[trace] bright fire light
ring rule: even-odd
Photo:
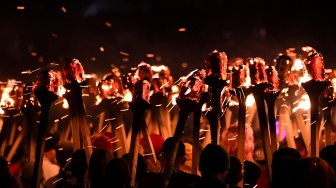
[[[16,82],[15,80],[8,80],[7,85],[3,90],[2,96],[1,97],[0,106],[5,107],[11,107],[13,106],[15,101],[10,97],[10,93],[13,89]]]
[[[298,104],[297,106],[293,108],[292,112],[294,113],[295,112],[299,109],[302,109],[306,111],[306,110],[310,109],[310,100],[308,95],[307,94],[303,94],[305,95],[301,95],[303,96],[299,99]]]
[[[128,90],[125,90],[124,93],[123,101],[126,101],[131,102],[132,100],[132,96],[133,98],[132,93],[132,92]]]
[[[246,99],[246,107],[250,107],[254,105],[255,101],[254,96],[251,94],[247,96]]]

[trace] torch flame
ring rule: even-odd
[[[336,93],[336,78],[332,78],[334,79],[331,79],[331,83],[333,88],[333,92]],[[334,97],[335,99],[335,96]]]
[[[302,109],[306,111],[309,109],[310,109],[310,100],[308,95],[306,94],[305,94],[295,103],[298,103],[298,105],[292,109],[292,111],[293,113],[297,111],[298,109]]]
[[[124,93],[123,101],[130,102],[132,101],[133,96],[131,91],[129,90],[125,90]]]
[[[10,96],[10,93],[13,89],[15,85],[16,81],[14,79],[10,79],[9,81],[8,79],[7,86],[3,89],[2,98],[1,96],[0,106],[5,107],[13,107],[15,102],[14,99],[13,100]]]

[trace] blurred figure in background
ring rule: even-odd
[[[48,188],[54,188],[56,185],[55,181],[56,182],[60,180],[60,178],[64,178],[62,176],[62,172],[66,165],[68,161],[69,160],[70,160],[73,154],[73,143],[71,142],[61,142],[57,144],[56,149],[56,156],[57,162],[60,167],[59,173],[57,175],[50,178],[45,182],[45,187]]]
[[[20,180],[22,187],[23,188],[33,188],[33,181],[34,165],[34,161],[27,161],[29,162],[25,162],[22,167],[20,176]],[[39,183],[40,183],[40,187],[43,188],[42,181],[43,183],[43,177],[42,177]]]
[[[55,134],[48,133],[46,136],[45,143],[45,150],[44,150],[42,166],[43,171],[44,183],[45,183],[51,178],[59,174],[60,168],[60,166],[57,161],[56,154],[57,144],[59,143],[60,139],[59,140],[59,135]]]
[[[235,123],[230,126],[223,132],[221,136],[222,138],[220,144],[222,146],[227,150],[230,156],[234,156],[237,157],[238,145],[238,122],[236,121]],[[254,157],[254,139],[253,130],[251,126],[246,126],[245,131],[245,136],[244,151],[245,159],[250,161],[255,162]]]
[[[181,170],[181,165],[182,167],[185,163],[186,159],[185,154],[186,156],[186,151],[184,143],[180,141],[177,152],[175,162],[172,169],[171,175],[169,181],[168,188],[182,187],[189,184],[194,183],[200,180],[200,176],[193,174],[188,173]],[[173,145],[174,141],[174,137],[168,137],[164,142],[162,148],[162,152],[160,156],[160,163],[161,169],[159,173],[150,173],[141,180],[138,185],[137,188],[148,188],[146,187],[159,188],[160,186],[160,181],[162,177],[161,177],[164,170],[163,167],[165,167],[166,163],[168,162],[168,158],[170,154],[170,149]]]
[[[15,177],[17,182],[19,183],[20,181],[20,175],[23,164],[25,163],[27,158],[27,154],[25,149],[22,144],[20,144],[15,152],[15,154],[11,157],[9,165],[9,169],[11,174]],[[4,155],[7,156],[7,160],[8,159],[8,155],[10,152],[13,146],[11,145],[10,145],[5,148],[5,150]]]

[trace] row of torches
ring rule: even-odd
[[[202,93],[211,91],[211,87],[203,82],[206,78],[213,77],[216,79],[225,81],[227,85],[223,88],[222,95],[225,90],[233,90],[240,87],[248,87],[262,83],[269,83],[265,92],[274,92],[284,88],[284,84],[289,85],[291,84],[288,78],[291,73],[291,69],[293,64],[289,56],[280,54],[276,60],[275,65],[267,65],[262,57],[250,57],[243,61],[237,62],[231,66],[228,65],[228,59],[226,54],[215,50],[208,54],[205,61],[205,69],[197,69],[193,71],[188,75],[179,80],[180,91],[177,98],[182,99],[193,100],[199,102]],[[143,85],[142,89],[133,90],[140,87],[135,85],[140,79],[136,74],[130,73],[126,74],[121,77],[120,72],[116,71],[107,76],[97,84],[98,92],[102,98],[125,98],[125,91],[131,91],[133,96],[132,100],[143,99],[149,102],[150,93],[151,82],[141,82]],[[306,71],[313,80],[321,81],[325,81],[324,62],[322,54],[315,51],[311,51],[303,62]],[[37,81],[33,89],[44,87],[46,89],[60,95],[60,91],[61,81],[57,72],[51,69],[45,69],[37,76]],[[75,81],[79,83],[85,82],[84,69],[81,63],[77,59],[73,59],[65,64],[62,71],[64,79],[64,83]],[[331,99],[334,99],[335,93],[331,84],[325,94]],[[151,67],[147,63],[143,63],[138,65],[138,70],[143,66]],[[220,100],[225,100],[223,94]],[[221,110],[223,111],[223,105],[220,105]],[[164,87],[165,83],[161,86]]]
[[[189,100],[197,103],[201,103],[202,94],[208,93],[210,97],[204,106],[209,105],[208,110],[212,110],[214,114],[216,109],[224,114],[226,101],[230,101],[231,97],[227,98],[225,94],[235,92],[236,89],[243,88],[251,88],[260,84],[268,85],[260,92],[269,93],[277,93],[296,83],[296,81],[291,80],[295,73],[292,71],[293,61],[289,56],[280,54],[275,61],[275,65],[271,64],[266,65],[265,60],[260,57],[250,57],[243,61],[238,61],[233,65],[229,65],[226,53],[215,50],[207,54],[205,61],[205,68],[195,69],[186,76],[181,78],[176,82],[179,87],[179,91],[175,100]],[[135,74],[129,73],[122,76],[118,71],[113,71],[97,84],[98,92],[100,98],[111,98],[115,99],[126,100],[127,92],[132,94],[132,99],[127,101],[136,101],[143,100],[150,104],[150,98],[153,93],[152,88],[154,83],[139,76],[140,72],[151,68],[151,66],[143,62],[138,65],[138,69]],[[62,69],[63,80],[60,79],[59,74],[50,68],[42,70],[37,77],[37,81],[32,87],[32,95],[37,91],[45,90],[60,96],[65,93],[60,90],[62,81],[66,91],[67,84],[79,84],[81,88],[88,87],[83,67],[79,60],[74,58],[67,61]],[[314,50],[309,52],[307,57],[303,61],[303,68],[302,75],[309,75],[309,79],[319,82],[326,82],[324,60],[322,54]],[[323,93],[323,97],[329,101],[334,101],[335,93],[330,81],[328,86]],[[211,126],[221,127],[218,121],[210,121]],[[161,83],[156,87],[163,89],[167,83]],[[218,143],[218,139],[212,138],[211,139]],[[262,96],[254,96],[256,100]],[[264,154],[268,155],[271,153],[267,152]],[[212,133],[210,137],[215,137]],[[210,128],[212,132],[215,129]],[[264,127],[259,128],[264,130]]]

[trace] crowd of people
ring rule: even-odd
[[[74,144],[68,129],[69,122],[62,128],[61,124],[50,127],[47,131],[43,152],[42,177],[37,183],[41,188],[96,188],[101,187],[132,188],[163,188],[164,171],[169,159],[176,138],[174,136],[175,126],[179,118],[178,107],[171,104],[175,94],[174,87],[174,82],[168,67],[164,66],[154,73],[153,66],[141,61],[135,73],[122,75],[115,66],[97,85],[88,89],[88,93],[100,99],[100,104],[95,100],[82,100],[83,104],[87,113],[99,114],[98,107],[105,109],[107,119],[119,119],[113,122],[109,121],[108,128],[101,125],[102,121],[94,120],[89,120],[92,152],[89,159],[87,157],[86,148],[75,149]],[[252,119],[248,120],[245,129],[244,154],[244,160],[239,159],[237,153],[239,145],[237,137],[238,133],[237,105],[228,105],[227,114],[231,113],[230,118],[221,117],[223,121],[218,143],[211,143],[211,137],[208,133],[210,128],[206,113],[201,116],[201,128],[208,131],[200,132],[199,149],[199,159],[196,173],[192,172],[192,147],[193,143],[192,134],[192,122],[188,120],[182,138],[179,142],[175,159],[168,183],[168,188],[218,188],[250,188],[254,187],[267,188],[289,187],[316,188],[329,188],[336,187],[336,175],[334,170],[336,166],[336,144],[323,147],[319,150],[319,157],[311,157],[307,155],[307,148],[303,142],[298,142],[295,148],[280,144],[272,155],[271,172],[267,168],[265,154],[256,153],[256,140],[261,141],[256,135]],[[116,112],[125,107],[124,101],[126,90],[134,94],[134,83],[132,79],[141,80],[147,80],[151,86],[151,90],[149,102],[152,106],[146,113],[147,128],[153,150],[145,146],[147,141],[143,136],[139,141],[140,152],[136,153],[137,159],[135,177],[132,173],[132,168],[129,164],[130,149],[128,147],[134,123],[130,117]],[[22,142],[15,151],[14,155],[8,160],[13,145],[7,145],[0,159],[0,187],[11,188],[28,188],[34,186],[34,160],[27,149],[28,143]],[[71,58],[69,62],[77,62],[73,71],[82,72],[79,61]],[[125,132],[125,137],[119,132],[121,123]],[[6,139],[3,131],[1,135],[2,142]],[[49,81],[41,84],[47,83],[48,87],[53,84]],[[156,157],[157,161],[151,159],[152,154]],[[85,80],[81,74],[80,79]],[[54,75],[49,75],[48,79]]]
[[[321,149],[320,153],[320,157],[303,157],[297,149],[285,147],[280,149],[273,153],[272,170],[272,183],[269,182],[263,161],[247,160],[241,161],[234,155],[230,155],[225,146],[211,143],[207,144],[202,150],[200,154],[199,165],[197,174],[193,174],[184,166],[188,166],[187,162],[191,156],[187,148],[188,143],[180,142],[176,158],[169,181],[168,187],[183,187],[187,188],[196,187],[202,187],[206,188],[211,187],[230,187],[235,188],[244,187],[248,188],[253,187],[275,188],[280,187],[311,187],[328,188],[335,187],[335,174],[334,170],[336,162],[336,145],[329,145]],[[46,148],[44,153],[43,166],[43,179],[40,180],[40,187],[49,188],[61,188],[107,187],[130,188],[130,182],[132,178],[128,161],[128,153],[120,157],[114,156],[110,149],[103,146],[94,150],[90,159],[89,166],[87,163],[84,149],[80,149],[73,151],[72,143],[68,142],[64,143],[57,140],[57,135],[52,135],[52,139],[46,140]],[[9,163],[5,157],[1,156],[1,174],[0,179],[2,187],[14,188],[19,187],[25,188],[32,187],[33,181],[33,173],[34,161],[25,161],[26,155],[21,146]],[[143,155],[138,153],[138,158],[135,183],[134,187],[141,188],[160,187],[163,174],[162,174],[167,158],[170,147],[173,142],[174,137],[170,137],[163,141],[159,151],[160,153],[158,163],[154,164]],[[239,182],[243,182],[243,186],[239,186]]]

